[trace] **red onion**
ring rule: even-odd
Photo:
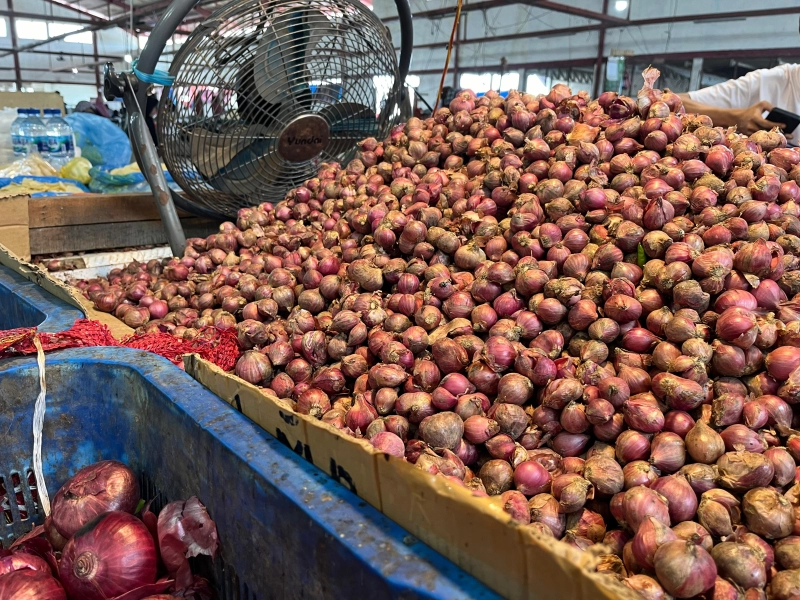
[[[751,452],[763,453],[766,449],[767,445],[764,439],[754,432],[745,426],[740,424],[735,424],[728,427],[721,432],[720,436],[724,443],[727,451],[744,450]]]
[[[792,533],[794,522],[794,513],[791,505],[787,499],[774,490],[762,487],[749,490],[744,496],[742,504],[742,512],[745,523],[750,531],[768,539],[779,539]]]
[[[676,534],[666,525],[651,517],[645,517],[638,530],[633,538],[632,551],[637,563],[651,570],[654,565],[654,556],[659,547],[668,542],[678,540]]]
[[[78,471],[60,488],[52,502],[52,522],[59,534],[66,538],[71,538],[78,530],[101,514],[111,511],[121,511],[133,514],[140,497],[138,481],[134,473],[125,465],[117,461],[101,461]]]
[[[692,542],[704,548],[705,550],[710,551],[713,546],[713,540],[707,531],[699,524],[693,521],[686,521],[676,524],[672,529],[679,539]]]
[[[719,575],[744,589],[755,588],[761,588],[766,584],[767,576],[764,563],[753,548],[745,544],[726,541],[716,545],[710,553],[717,567]]]
[[[621,582],[639,594],[639,595],[647,600],[666,600],[666,596],[663,589],[655,579],[643,574],[636,574],[628,577]]]
[[[486,462],[480,470],[479,476],[485,487],[488,495],[499,495],[509,490],[513,482],[513,471],[510,465],[506,461],[496,460],[491,460]]]
[[[554,537],[559,539],[564,535],[566,527],[566,518],[564,514],[559,511],[559,501],[550,494],[539,494],[530,499],[528,504],[531,522],[544,524],[550,529]]]
[[[615,448],[617,460],[623,464],[637,460],[642,460],[648,457],[650,453],[650,443],[648,438],[643,434],[637,431],[632,430],[622,431],[616,439]]]
[[[659,581],[664,587],[668,593],[680,598],[689,598],[710,590],[714,585],[717,574],[717,568],[711,556],[707,551],[691,542],[676,540],[662,544],[656,551],[653,559],[655,571]]]
[[[788,452],[783,448],[770,448],[762,455],[771,462],[774,471],[774,475],[771,484],[779,487],[786,486],[794,480],[795,470],[795,465],[794,460]]]
[[[800,544],[800,537],[796,536],[791,536],[779,540],[775,545],[775,558],[778,564],[784,569],[795,569],[800,568],[800,552],[798,552],[798,544]]]
[[[709,490],[717,487],[716,481],[717,477],[717,471],[713,467],[699,463],[694,463],[686,465],[680,470],[680,474],[684,475],[692,488],[696,494],[701,494]]]
[[[505,492],[500,496],[503,503],[503,510],[511,516],[513,520],[524,525],[531,523],[531,518],[527,500],[523,494],[515,490],[510,490]]]
[[[688,521],[694,518],[698,506],[698,502],[696,494],[683,475],[678,474],[659,478],[651,484],[650,488],[663,495],[668,500],[669,514],[672,522],[676,523],[684,521]]]
[[[50,574],[51,570],[50,566],[47,561],[35,555],[21,551],[10,555],[0,558],[0,577],[13,572],[21,570],[31,570],[44,572]]]
[[[774,600],[790,600],[796,596],[800,590],[800,572],[794,570],[789,570],[781,571],[775,574],[770,585],[771,598]]]
[[[399,458],[403,458],[405,451],[405,446],[402,439],[395,434],[387,431],[383,431],[376,434],[370,438],[370,443],[378,450]]]
[[[701,420],[696,423],[692,430],[687,433],[685,439],[686,449],[692,459],[699,463],[706,464],[713,464],[725,451],[726,446],[721,436]]]
[[[464,423],[459,416],[452,412],[442,412],[423,419],[420,425],[420,433],[423,440],[434,448],[443,448],[454,449],[464,434]],[[352,430],[354,428],[348,423]]]
[[[640,460],[630,462],[623,467],[624,483],[625,490],[638,486],[644,486],[648,487],[660,476],[647,461]]]
[[[684,411],[670,410],[665,416],[665,420],[664,431],[666,431],[678,434],[681,438],[685,438],[687,433],[694,427],[695,423],[694,419],[689,414]]]
[[[64,590],[56,579],[46,572],[35,570],[24,569],[10,573],[0,578],[0,600],[66,600],[67,596]]]
[[[65,546],[59,566],[59,577],[70,597],[100,600],[122,594],[141,586],[154,583],[156,579],[157,563],[156,547],[152,535],[142,521],[132,515],[119,511],[112,511],[99,516],[88,524],[81,534],[72,538]]]
[[[770,484],[774,476],[774,468],[769,458],[757,453],[742,451],[725,453],[717,462],[719,473],[719,482],[722,487],[735,491],[742,492],[757,487],[762,487]]]
[[[646,487],[640,486],[636,486],[626,491],[623,500],[623,508],[625,520],[627,524],[634,532],[638,531],[639,527],[647,517],[652,517],[668,527],[670,522],[667,502],[662,496]]]
[[[597,493],[606,496],[611,496],[623,490],[625,479],[622,469],[614,459],[602,456],[594,456],[587,459],[584,468],[584,478],[590,482],[594,487]]]
[[[513,478],[515,487],[526,496],[533,496],[544,493],[549,492],[551,483],[551,476],[549,472],[537,462],[533,461],[525,461],[518,465],[514,470]]]
[[[669,432],[664,432],[655,435],[651,442],[651,450],[650,461],[656,468],[665,473],[673,473],[677,471],[684,465],[686,452],[683,439],[677,434]]]

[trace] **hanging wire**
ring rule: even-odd
[[[451,56],[451,52],[453,47],[456,33],[458,30],[463,0],[458,0],[454,23],[450,38],[447,51],[446,59],[441,79],[436,101],[434,105],[434,112],[438,107],[442,96],[444,84],[448,69]]]

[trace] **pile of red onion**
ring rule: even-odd
[[[52,504],[52,511],[44,523],[13,543],[8,550],[0,549],[0,600],[160,600],[177,597],[198,600],[211,600],[213,593],[206,579],[191,574],[188,557],[203,554],[214,557],[217,546],[217,528],[197,498],[170,503],[156,516],[139,498],[139,487],[134,473],[124,464],[114,461],[103,461],[79,470],[57,493]]]
[[[393,129],[387,140],[364,139],[359,156],[344,167],[331,163],[279,203],[240,210],[236,223],[222,223],[219,234],[189,241],[183,258],[132,265],[103,279],[76,282],[97,307],[144,331],[165,331],[190,340],[207,327],[236,328],[243,352],[234,373],[350,436],[367,438],[375,447],[482,496],[498,496],[514,521],[583,551],[599,543],[600,570],[649,598],[789,598],[800,593],[800,438],[791,428],[800,424],[800,157],[778,130],[745,135],[715,127],[707,116],[685,114],[678,95],[652,87],[659,72],[649,68],[637,99],[605,93],[596,101],[558,84],[547,96],[463,92],[428,120],[413,119]]]

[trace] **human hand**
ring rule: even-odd
[[[759,130],[770,130],[776,127],[784,128],[786,124],[772,122],[766,119],[762,116],[765,111],[770,111],[774,108],[768,101],[762,101],[754,105],[744,109],[740,109],[735,111],[736,124],[738,132],[749,135]]]

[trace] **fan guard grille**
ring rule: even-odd
[[[161,155],[171,175],[197,206],[234,217],[238,208],[282,200],[287,190],[315,175],[321,162],[345,162],[352,158],[358,140],[372,136],[382,140],[398,115],[399,88],[396,55],[385,28],[374,14],[358,2],[338,1],[250,0],[233,2],[220,9],[193,32],[176,55],[170,69],[175,84],[164,89],[159,105],[158,122]],[[387,90],[376,117],[377,88]]]

